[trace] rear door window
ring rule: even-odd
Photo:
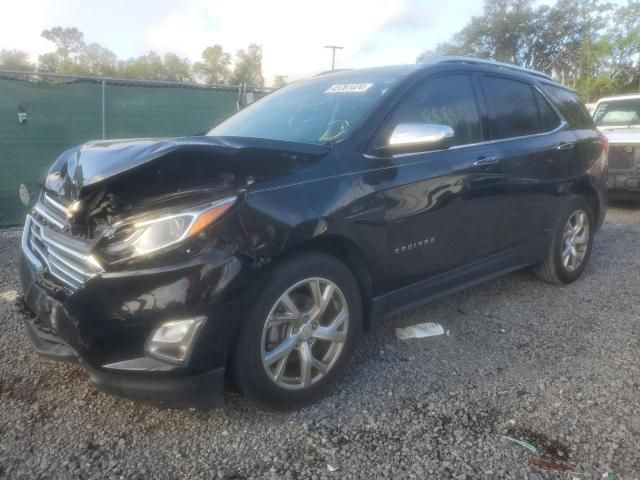
[[[523,136],[539,133],[542,131],[542,125],[533,89],[528,83],[496,76],[485,75],[480,78],[485,95],[490,122],[491,138],[500,139]]]
[[[540,116],[540,126],[541,132],[548,132],[554,130],[560,126],[561,121],[560,119],[550,104],[538,90],[534,89],[534,92]]]

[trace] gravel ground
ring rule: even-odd
[[[464,479],[487,478],[542,479],[567,477],[527,466],[528,452],[500,440],[503,434],[527,440],[543,450],[577,465],[570,478],[640,478],[640,305],[637,292],[640,261],[640,206],[611,207],[584,277],[573,285],[561,288],[543,284],[523,271],[447,298],[389,322],[365,338],[346,377],[329,397],[308,409],[285,414],[265,413],[235,394],[228,394],[223,408],[209,412],[190,410],[161,410],[96,392],[79,366],[46,361],[32,352],[21,330],[13,304],[18,286],[15,250],[19,239],[16,231],[0,232],[0,473],[1,478],[134,478],[157,479],[200,478],[411,478]],[[406,341],[397,340],[393,328],[427,320],[441,323],[449,335]]]

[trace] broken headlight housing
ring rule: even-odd
[[[160,251],[180,243],[195,236],[213,223],[231,208],[238,197],[232,196],[197,208],[175,213],[160,215],[154,218],[131,222],[125,222],[115,226],[113,231],[106,237],[106,241],[101,250],[106,257],[113,262],[136,257],[140,257]]]

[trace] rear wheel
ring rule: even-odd
[[[269,281],[257,300],[239,337],[233,353],[233,372],[237,385],[248,398],[269,408],[282,409],[303,406],[321,397],[332,387],[343,372],[361,330],[362,308],[358,285],[347,267],[332,256],[306,252],[293,257],[272,269]]]
[[[585,197],[576,195],[571,198],[567,208],[559,222],[548,254],[546,259],[534,268],[535,274],[544,281],[556,284],[566,284],[571,283],[579,278],[584,270],[591,254],[595,224],[593,211],[591,205]]]

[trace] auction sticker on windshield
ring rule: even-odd
[[[365,92],[374,85],[371,83],[353,83],[351,84],[335,84],[328,88],[324,93],[361,93]]]

